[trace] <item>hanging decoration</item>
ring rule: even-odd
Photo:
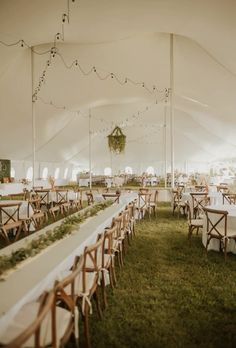
[[[108,144],[110,151],[115,153],[118,154],[123,153],[125,149],[126,141],[126,137],[123,133],[120,127],[116,126],[110,135],[108,135]]]

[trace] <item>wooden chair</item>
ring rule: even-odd
[[[9,326],[6,331],[1,337],[1,342],[5,348],[32,347],[40,348],[49,346],[53,348],[63,347],[70,336],[74,331],[74,303],[67,295],[60,282],[52,291],[43,293],[40,297],[38,301],[31,302],[24,305],[17,314],[13,321]],[[57,306],[59,300],[67,309]]]
[[[124,263],[125,244],[125,238],[124,223],[124,219],[123,212],[121,212],[117,217],[113,218],[112,223],[112,228],[115,224],[117,227],[115,240],[116,248],[116,253],[118,261],[118,264],[120,268],[123,267]]]
[[[94,203],[94,199],[92,191],[88,191],[86,192],[87,200],[88,205],[92,205]]]
[[[228,241],[233,238],[236,242],[236,231],[232,229],[229,229],[227,225],[227,221],[228,211],[211,209],[205,206],[204,210],[206,215],[207,221],[207,236],[206,251],[208,251],[208,247],[210,242],[213,238],[219,240],[219,247],[220,251],[224,251],[225,262],[226,261],[227,255],[227,249]]]
[[[148,192],[144,193],[139,192],[138,195],[137,207],[138,215],[138,219],[144,218],[145,214],[148,213],[149,218],[150,216],[150,203],[151,193]]]
[[[151,213],[152,211],[155,217],[156,217],[157,206],[158,198],[158,190],[154,190],[156,191],[152,191],[151,200],[150,198],[150,203]]]
[[[99,300],[98,289],[99,276],[102,268],[102,259],[103,245],[104,235],[102,235],[97,242],[86,247],[85,247],[83,255],[82,272],[79,282],[77,282],[75,288],[75,292],[77,297],[77,301],[80,307],[84,324],[84,332],[86,343],[86,347],[91,347],[90,341],[89,326],[89,314],[92,308],[91,299],[94,298],[96,302],[97,310],[100,318],[102,318],[102,313]],[[73,271],[76,269],[80,258],[76,258],[73,267]]]
[[[67,203],[68,201],[68,190],[66,189],[58,189],[60,190],[56,190],[56,204],[60,205],[64,203]]]
[[[207,192],[190,192],[190,194],[192,202],[192,208],[193,216],[196,220],[196,218],[200,218],[204,216],[204,207],[208,205],[209,205],[210,200]]]
[[[22,231],[23,231],[25,235],[27,232],[24,224],[22,220],[20,220],[19,215],[20,207],[22,203],[21,202],[17,203],[4,203],[0,205],[0,232],[1,234],[8,244],[10,243],[9,235],[12,231],[15,235],[14,241],[18,240],[19,237]]]
[[[61,213],[63,216],[67,216],[69,215],[72,208],[72,206],[70,202],[66,202],[64,203],[63,203],[60,205],[61,209]]]
[[[50,190],[48,189],[44,189],[42,190],[36,190],[34,191],[40,199],[40,208],[45,207],[46,209],[48,208],[50,204],[49,199],[49,194]]]
[[[191,238],[194,230],[196,230],[197,235],[198,233],[200,228],[203,228],[203,219],[193,219],[192,216],[191,208],[188,200],[186,203],[187,213],[188,231],[188,238],[191,243]]]
[[[53,220],[55,221],[60,217],[61,213],[61,207],[59,205],[57,206],[52,207],[49,209],[49,213]]]
[[[81,256],[78,260],[75,257],[76,263],[76,267],[65,276],[65,278],[59,281],[56,281],[54,287],[57,298],[57,300],[61,302],[57,304],[60,306],[61,305],[71,312],[71,319],[68,328],[67,332],[67,336],[64,341],[63,348],[68,339],[72,334],[75,339],[75,344],[77,347],[79,338],[79,316],[77,304],[78,294],[76,290],[78,285],[82,278],[83,256]]]
[[[236,194],[228,193],[222,193],[223,202],[223,206],[227,201],[230,205],[235,204],[236,204]]]
[[[47,220],[47,211],[42,211],[40,208],[40,199],[41,198],[37,197],[36,198],[28,200],[27,215],[28,216],[24,219],[23,220],[25,226],[28,232],[30,231],[30,228],[32,224],[36,231],[43,227],[44,224]],[[33,215],[32,213],[33,210]]]
[[[172,190],[172,214],[174,215],[176,208],[178,213],[178,219],[179,217],[181,212],[184,216],[185,214],[186,204],[182,200],[182,196],[178,189],[177,191],[176,189]]]
[[[77,211],[81,210],[83,207],[82,192],[83,191],[79,189],[75,189],[74,191],[76,195],[75,199],[70,200],[72,207]]]
[[[117,282],[115,270],[115,264],[114,259],[118,244],[117,239],[117,225],[115,224],[114,223],[113,227],[106,229],[104,235],[103,248],[102,255],[102,259],[101,278],[102,276],[101,282],[103,297],[104,308],[107,308],[106,286],[110,284],[112,289],[113,289]]]

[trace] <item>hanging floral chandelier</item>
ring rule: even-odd
[[[109,136],[108,134],[108,142],[109,150],[117,154],[123,153],[125,149],[126,141],[126,137],[121,130],[117,125]]]

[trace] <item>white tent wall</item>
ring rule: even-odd
[[[189,171],[209,171],[209,164],[213,161],[236,157],[235,122],[236,100],[236,50],[233,39],[236,33],[234,14],[236,7],[235,1],[202,0],[195,2],[183,0],[152,1],[146,0],[111,2],[89,0],[71,4],[70,23],[65,26],[65,40],[57,43],[58,52],[47,69],[35,106],[36,142],[36,177],[41,177],[43,168],[47,165],[49,175],[54,175],[56,167],[60,167],[60,176],[67,166],[71,178],[73,170],[89,171],[88,116],[91,112],[92,152],[92,171],[97,174],[103,174],[106,167],[112,167],[113,174],[123,172],[128,165],[137,173],[142,173],[151,165],[158,174],[163,174],[164,162],[163,128],[164,122],[164,89],[170,87],[170,33],[174,33],[174,145],[176,170],[186,171],[186,161]],[[16,175],[19,179],[26,176],[27,165],[32,165],[32,125],[31,54],[30,49],[19,45],[11,47],[0,46],[1,63],[0,68],[1,141],[0,156],[15,161]],[[22,38],[32,46],[38,53],[50,50],[56,33],[61,31],[61,14],[65,12],[67,1],[61,0],[40,1],[14,0],[10,2],[3,0],[0,4],[0,41],[13,42]],[[124,155],[111,157],[107,144],[107,136],[117,124],[128,138]],[[34,54],[34,86],[36,88],[50,54]],[[153,84],[163,92],[153,95],[141,86],[130,83],[120,85],[115,77],[103,78],[113,72],[122,82],[127,77],[135,81],[145,82],[145,86],[152,91]],[[170,165],[170,132],[169,105],[167,102],[167,164]],[[71,64],[76,59],[85,73],[95,66],[97,71],[85,76],[79,67]]]

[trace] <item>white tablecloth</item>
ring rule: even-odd
[[[0,336],[9,324],[18,311],[24,304],[37,298],[44,290],[52,288],[56,279],[60,279],[65,271],[69,270],[73,263],[75,256],[82,254],[85,246],[95,242],[98,234],[104,231],[104,228],[110,225],[113,217],[119,214],[120,211],[124,209],[126,205],[137,197],[137,193],[126,193],[121,196],[119,204],[115,204],[101,212],[96,216],[84,222],[77,233],[73,233],[66,238],[48,248],[39,255],[31,260],[22,267],[13,272],[5,281],[0,282]]]
[[[84,186],[88,187],[89,185],[89,179],[79,179],[79,186]]]
[[[210,205],[209,208],[219,210],[224,210],[228,211],[227,222],[228,228],[230,229],[234,229],[236,232],[236,205],[232,205],[226,204],[227,205],[219,204],[217,205]],[[208,250],[214,250],[219,251],[219,241],[215,239],[212,239],[209,244],[208,246]],[[202,241],[204,246],[206,246],[207,240],[207,236],[206,217],[204,217],[203,231],[202,236]],[[236,254],[236,244],[234,240],[230,240],[227,246],[228,253],[229,252],[233,252],[232,253]]]

